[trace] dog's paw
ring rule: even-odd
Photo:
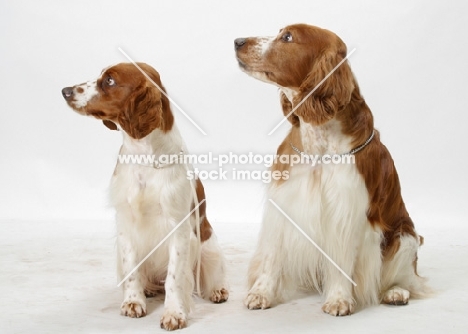
[[[383,303],[393,305],[407,305],[409,300],[410,295],[409,291],[408,291],[397,286],[395,286],[384,293],[382,301]]]
[[[211,295],[209,299],[214,303],[222,303],[228,300],[229,296],[229,291],[224,288],[220,288],[222,289],[212,291]]]
[[[146,314],[146,304],[144,303],[139,302],[135,301],[124,301],[121,306],[121,315],[128,316],[133,318],[137,318],[144,317]]]
[[[246,298],[244,302],[248,309],[266,309],[271,307],[271,303],[268,299],[267,297],[257,293],[249,293]]]
[[[164,315],[161,317],[160,324],[161,328],[171,331],[172,330],[181,329],[186,327],[187,323],[186,316],[181,312],[177,312],[165,311]]]
[[[347,300],[340,298],[340,299],[328,301],[322,307],[323,312],[327,313],[333,316],[342,316],[351,315],[354,311],[355,305],[354,301]]]

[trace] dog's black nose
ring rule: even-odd
[[[236,51],[237,50],[243,46],[246,42],[246,39],[244,38],[237,38],[237,40],[236,38],[234,42],[235,46]]]
[[[62,94],[64,98],[68,101],[69,100],[73,97],[73,88],[71,87],[66,87],[62,89]]]

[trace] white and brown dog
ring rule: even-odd
[[[300,286],[311,287],[324,293],[323,311],[335,316],[352,314],[356,307],[382,302],[397,305],[407,304],[410,296],[421,296],[429,292],[416,270],[418,248],[424,240],[416,231],[402,199],[399,180],[391,155],[380,139],[379,132],[374,129],[372,113],[360,93],[358,85],[346,60],[347,48],[341,39],[332,32],[313,26],[298,24],[285,27],[274,37],[239,38],[235,40],[236,56],[241,69],[253,77],[280,87],[283,112],[293,126],[277,151],[278,155],[334,156],[341,157],[353,155],[355,163],[321,164],[312,165],[305,163],[292,166],[278,162],[271,167],[273,171],[288,172],[289,178],[273,181],[268,190],[268,196],[284,213],[267,203],[257,247],[248,271],[249,292],[244,302],[249,309],[265,309],[282,300],[288,292]],[[283,213],[290,217],[343,271],[345,276],[293,226]],[[321,84],[319,83],[336,68],[334,72]]]
[[[205,214],[204,189],[199,179],[192,183],[187,178],[187,170],[184,164],[146,165],[117,163],[110,185],[111,201],[116,210],[118,262],[118,272],[121,279],[127,276],[155,247],[158,243],[200,203],[197,213],[190,216],[189,222],[183,223],[166,242],[153,253],[123,284],[124,298],[121,308],[121,314],[131,317],[141,317],[146,315],[146,296],[165,289],[165,309],[160,323],[162,328],[171,330],[185,327],[194,289],[194,271],[199,263],[201,293],[203,297],[217,303],[227,301],[228,295],[224,258],[215,236]],[[97,80],[62,89],[62,93],[69,106],[80,114],[101,119],[108,128],[122,130],[123,138],[120,154],[131,155],[178,155],[184,147],[184,143],[174,123],[174,118],[158,72],[146,64],[138,63],[138,67],[145,72],[146,76],[133,64],[123,63],[105,69]]]

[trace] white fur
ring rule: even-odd
[[[111,200],[117,211],[117,226],[118,270],[121,278],[125,277],[170,231],[177,224],[189,213],[194,198],[190,182],[187,178],[184,165],[175,164],[159,169],[133,164],[118,164],[111,182]],[[165,309],[161,322],[163,326],[176,322],[185,324],[192,304],[191,294],[194,289],[194,271],[198,255],[201,250],[202,295],[216,302],[223,298],[221,290],[226,289],[224,261],[221,250],[217,244],[214,234],[200,246],[195,233],[196,219],[192,216],[188,221],[180,226],[176,231],[124,284],[124,300],[122,304],[122,314],[128,314],[128,305],[135,305],[144,310],[146,306],[142,289],[154,278],[158,281],[166,281],[164,287],[166,292]],[[172,130],[165,134],[156,129],[148,136],[140,140],[135,140],[123,132],[124,139],[120,154],[152,154],[156,156],[163,154],[178,154],[183,146],[182,139],[174,125]]]
[[[192,200],[190,183],[185,177],[185,166],[176,164],[167,168],[157,169],[135,164],[117,164],[111,183],[111,200],[117,212],[117,240],[119,272],[120,278],[125,277],[171,230],[177,224],[189,213]],[[124,284],[124,300],[121,313],[126,313],[125,305],[129,303],[138,303],[144,310],[145,304],[140,300],[136,300],[131,296],[141,295],[148,279],[155,277],[165,282],[166,294],[166,314],[181,314],[179,321],[186,321],[186,316],[190,308],[190,296],[193,289],[193,269],[198,249],[191,224],[188,222],[180,226],[173,236],[154,253]],[[146,137],[139,140],[134,139],[123,132],[124,139],[120,154],[177,154],[183,145],[182,140],[176,129],[172,129],[168,134],[163,134],[160,130],[156,130]],[[179,283],[172,277],[178,278]]]
[[[74,98],[72,102],[72,103],[76,108],[80,108],[85,107],[90,100],[95,96],[98,94],[97,85],[97,80],[93,81],[89,81],[83,84],[76,86],[74,90]],[[82,88],[83,92],[82,93],[78,93],[76,89],[77,88]]]
[[[269,80],[267,76],[264,72],[245,72],[247,73],[253,77],[261,81],[268,83],[272,83],[273,82]]]
[[[311,167],[307,165],[295,165],[291,170],[289,180],[278,186],[274,185],[270,187],[267,194],[295,223],[299,225],[340,268],[356,282],[356,287],[340,272],[289,222],[285,216],[269,203],[266,204],[262,227],[259,237],[257,248],[249,268],[249,280],[251,284],[245,303],[250,309],[266,308],[287,298],[288,294],[300,286],[313,288],[323,293],[325,302],[322,308],[325,312],[335,315],[345,315],[353,313],[357,303],[360,306],[379,303],[382,289],[389,289],[399,282],[404,289],[418,291],[422,285],[420,278],[414,274],[410,259],[415,257],[418,244],[416,239],[408,236],[401,239],[401,248],[390,263],[382,263],[381,250],[382,233],[378,228],[373,229],[366,216],[369,204],[369,197],[363,178],[354,164],[330,164]],[[304,151],[308,154],[341,154],[352,149],[350,139],[342,134],[339,123],[333,120],[321,126],[312,126],[301,121],[301,134]],[[401,299],[407,298],[409,294],[401,293]]]
[[[262,56],[268,51],[275,37],[274,37],[268,36],[270,37],[262,37],[258,38],[258,42],[256,46],[259,50]]]
[[[280,87],[281,90],[286,96],[291,103],[293,103],[293,100],[294,98],[297,94],[297,90],[296,90],[292,88],[284,87]]]
[[[267,195],[276,202],[319,246],[344,271],[353,278],[355,264],[359,258],[358,248],[365,239],[374,238],[380,240],[367,222],[366,213],[368,205],[368,196],[364,181],[354,165],[341,164],[311,167],[307,165],[297,165],[292,168],[289,180],[277,187],[271,187]],[[325,293],[326,303],[337,304],[345,303],[346,312],[354,307],[352,283],[333,266],[277,209],[267,204],[257,249],[251,264],[249,275],[257,278],[249,293],[246,302],[249,308],[267,307],[283,298],[298,285],[314,288]],[[338,135],[338,125],[332,122],[321,127],[306,126],[301,120],[302,140],[307,154],[340,153],[351,149],[349,139]],[[373,272],[363,279],[377,281],[377,273]],[[262,300],[265,305],[259,305],[258,300]]]
[[[342,154],[348,152],[352,149],[351,144],[351,140],[349,137],[342,134],[340,123],[334,119],[320,126],[313,126],[309,123],[305,122],[300,117],[300,127],[303,149],[308,154],[315,154],[319,155],[330,154],[330,155],[337,154]]]

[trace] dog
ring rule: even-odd
[[[146,315],[146,297],[165,290],[164,313],[159,323],[167,331],[186,327],[188,313],[192,305],[195,278],[199,279],[198,294],[216,303],[227,301],[229,294],[226,279],[225,260],[206,215],[205,195],[202,183],[197,179],[190,181],[187,177],[188,166],[171,161],[161,164],[158,158],[157,163],[149,164],[127,163],[118,162],[111,179],[110,192],[111,201],[116,211],[118,272],[120,279],[128,277],[123,285],[124,300],[121,306],[121,314],[130,317],[141,317]],[[142,63],[121,63],[103,70],[98,79],[63,89],[62,94],[69,106],[81,115],[90,116],[103,121],[104,125],[113,130],[120,130],[124,138],[119,155],[151,155],[157,158],[165,155],[180,155],[185,150],[182,138],[175,125],[170,103],[158,72],[149,65]],[[170,238],[152,253],[136,271],[131,271],[181,222]],[[188,222],[182,223],[193,210]]]
[[[403,202],[398,175],[389,152],[380,140],[379,132],[374,129],[373,116],[360,91],[347,59],[347,46],[337,35],[327,30],[304,24],[294,24],[281,29],[277,36],[240,38],[234,40],[235,52],[240,69],[252,77],[279,87],[282,110],[291,124],[291,130],[277,150],[278,156],[300,156],[302,163],[294,165],[277,162],[272,166],[272,171],[288,172],[288,178],[275,180],[269,185],[267,194],[272,203],[267,203],[256,249],[248,269],[248,293],[244,304],[250,309],[265,309],[286,299],[289,292],[301,287],[314,288],[324,295],[323,311],[334,316],[350,315],[359,307],[381,303],[406,305],[409,298],[427,295],[428,289],[417,271],[417,250],[424,240],[417,233]],[[297,230],[292,221],[316,243],[317,248]],[[328,156],[328,162],[352,158],[354,163],[325,163]],[[316,158],[312,167],[310,156]]]

